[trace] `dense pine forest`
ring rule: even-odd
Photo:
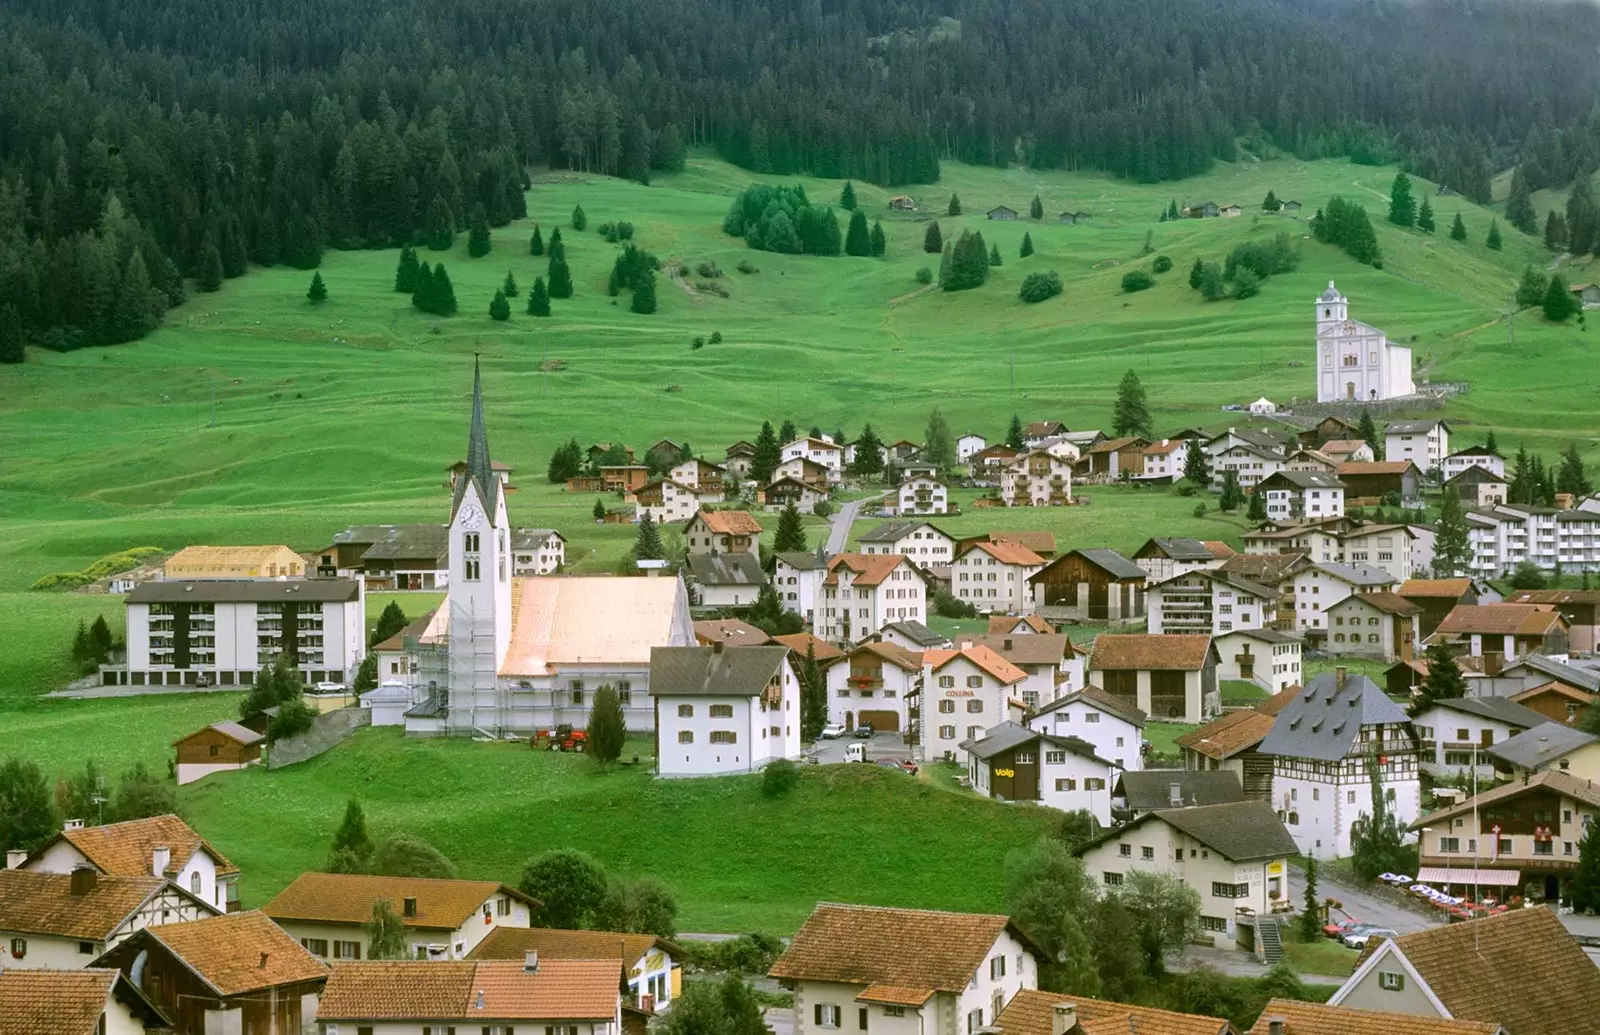
[[[885,185],[936,181],[941,157],[982,164],[1095,169],[1148,182],[1184,177],[1246,151],[1396,161],[1484,202],[1492,171],[1517,163],[1527,190],[1564,183],[1600,164],[1600,8],[1591,3],[1542,4],[1477,0],[614,0],[399,0],[377,5],[349,0],[9,0],[0,18],[0,353],[20,336],[57,349],[130,340],[148,332],[187,291],[210,291],[252,263],[315,267],[324,249],[439,242],[475,223],[502,225],[522,214],[527,168],[542,164],[640,179],[681,166],[686,146],[709,146],[756,173],[852,177]]]

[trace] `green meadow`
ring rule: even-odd
[[[423,315],[392,290],[396,252],[328,253],[321,268],[330,299],[316,308],[304,298],[310,272],[259,269],[171,312],[164,328],[138,344],[64,354],[30,351],[28,364],[0,369],[0,753],[39,760],[53,776],[91,756],[114,770],[140,760],[162,767],[174,737],[232,713],[237,698],[224,694],[76,702],[39,699],[71,677],[67,649],[78,620],[121,622],[118,597],[27,592],[33,580],[132,546],[279,542],[310,551],[350,523],[437,521],[446,518],[445,466],[464,455],[473,355],[482,359],[492,454],[516,467],[513,521],[563,531],[574,571],[613,571],[632,542],[631,528],[593,523],[593,496],[566,494],[543,478],[549,453],[564,440],[623,440],[639,449],[668,436],[716,460],[733,439],[753,439],[763,420],[920,440],[930,410],[941,408],[954,429],[1001,437],[1011,416],[1107,428],[1116,382],[1128,368],[1140,373],[1159,430],[1240,422],[1219,408],[1266,395],[1284,405],[1311,392],[1312,299],[1333,278],[1352,301],[1352,313],[1416,349],[1425,378],[1472,383],[1444,412],[1468,443],[1492,426],[1504,448],[1593,444],[1600,421],[1591,333],[1505,310],[1524,265],[1549,266],[1553,256],[1502,223],[1503,252],[1482,244],[1493,210],[1432,193],[1440,233],[1403,232],[1384,223],[1392,169],[1279,160],[1229,167],[1180,183],[1138,186],[1098,175],[946,166],[943,183],[911,189],[923,211],[890,214],[887,190],[856,184],[862,206],[888,233],[885,259],[820,258],[752,252],[719,229],[733,194],[759,177],[698,155],[683,172],[649,186],[559,173],[536,176],[526,220],[496,231],[490,256],[422,252],[448,265],[461,310],[450,320]],[[587,848],[621,870],[657,872],[683,896],[686,926],[792,926],[818,896],[989,909],[1003,851],[1039,829],[1033,813],[962,798],[885,773],[850,779],[811,772],[795,799],[765,804],[750,781],[655,783],[636,772],[568,771],[585,763],[463,743],[416,743],[376,730],[301,768],[222,775],[180,792],[185,811],[251,874],[246,895],[255,902],[319,859],[344,797],[359,793],[382,828],[404,827],[452,848],[467,873],[508,877],[532,850],[562,843]],[[1153,533],[1237,541],[1241,523],[1167,491],[1088,487],[1089,506],[1013,513],[973,509],[942,523],[957,534],[1004,528],[1052,529],[1061,548],[1107,545],[1130,551]],[[633,222],[638,244],[665,260],[717,263],[728,298],[660,279],[657,314],[641,317],[604,291],[615,249],[595,232],[612,219]],[[1247,300],[1206,303],[1186,283],[1191,263],[1284,231],[1300,241],[1301,265]],[[1335,193],[1364,202],[1387,259],[1377,271],[1311,239],[1305,218],[1259,213],[1268,189],[1313,211]],[[935,213],[946,238],[977,228],[1004,256],[982,289],[951,294],[918,287],[916,270],[939,265],[920,245]],[[525,315],[526,292],[547,261],[527,254],[532,225],[562,229],[577,292],[544,321]],[[1168,201],[1239,203],[1242,218],[1158,223]],[[1121,294],[1121,275],[1161,253],[1175,264],[1149,292]],[[1025,274],[1046,269],[1062,275],[1064,294],[1035,306],[1016,298]],[[489,320],[488,301],[509,270],[522,288],[508,324]],[[982,213],[999,204],[1024,212],[1037,192],[1046,221],[988,222]],[[836,200],[840,182],[802,180],[813,199]],[[1460,210],[1472,237],[1459,244],[1443,233]],[[1600,270],[1567,263],[1568,280],[1597,280]],[[1063,209],[1089,212],[1084,226],[1054,222]],[[577,203],[589,216],[586,233],[568,224]],[[722,342],[693,350],[690,340],[716,332]],[[431,600],[407,596],[402,605],[417,615]],[[967,215],[943,215],[954,190]],[[1560,193],[1540,193],[1540,221]],[[1026,231],[1036,254],[1017,256]]]

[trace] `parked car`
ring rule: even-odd
[[[844,726],[839,723],[831,723],[824,726],[820,734],[821,739],[837,739],[843,736],[846,731]]]
[[[314,684],[313,691],[322,694],[343,692],[347,689],[344,683],[329,681],[319,681]]]
[[[1346,947],[1354,949],[1363,949],[1371,938],[1380,940],[1397,937],[1397,932],[1393,930],[1369,925],[1360,925],[1355,929],[1343,936],[1341,941]]]
[[[856,738],[863,739],[870,739],[874,733],[872,726],[868,723],[860,723],[855,729],[853,734]]]
[[[1366,926],[1354,918],[1349,918],[1345,920],[1324,925],[1323,930],[1326,937],[1337,940],[1343,938],[1346,934],[1359,927]]]

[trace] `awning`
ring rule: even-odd
[[[1502,869],[1480,868],[1476,871],[1469,867],[1422,867],[1418,870],[1417,879],[1420,883],[1466,886],[1476,885],[1483,886],[1508,887],[1521,886],[1520,870]]]

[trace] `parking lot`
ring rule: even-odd
[[[845,761],[846,746],[863,742],[867,747],[866,756],[869,762],[882,758],[908,760],[911,754],[909,746],[904,743],[903,734],[887,732],[875,733],[870,739],[857,737],[851,732],[836,739],[820,739],[808,747],[807,755],[816,757],[819,763],[841,763]]]

